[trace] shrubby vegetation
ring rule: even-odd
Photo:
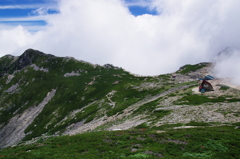
[[[48,73],[40,70],[36,71],[33,67],[26,66],[25,68],[14,73],[14,77],[9,84],[5,84],[8,77],[4,76],[0,80],[2,87],[0,90],[1,95],[5,97],[0,100],[0,103],[4,109],[0,110],[1,117],[0,120],[0,124],[6,125],[9,120],[16,114],[20,114],[30,107],[39,105],[46,96],[52,89],[56,89],[56,94],[48,104],[44,108],[42,112],[37,116],[33,122],[24,132],[28,134],[23,140],[29,140],[40,135],[45,133],[52,134],[56,132],[64,132],[66,127],[77,122],[83,121],[86,123],[90,122],[97,116],[102,116],[105,114],[111,116],[121,112],[127,107],[148,96],[152,96],[162,92],[170,88],[171,84],[170,85],[148,89],[147,85],[142,87],[141,85],[159,81],[159,78],[147,77],[137,77],[132,75],[120,68],[114,67],[104,67],[87,63],[69,58],[65,58],[55,57],[51,55],[40,54],[35,54],[30,51],[28,52],[29,57],[36,66],[40,68],[44,68],[48,70]],[[2,72],[11,73],[20,66],[17,62],[13,63],[13,58],[5,57],[0,60],[2,65],[6,66]],[[107,94],[112,91],[117,91],[111,99],[115,102],[114,106],[109,105],[110,101],[106,97]],[[15,84],[18,84],[17,92],[13,93],[3,92]],[[62,122],[61,121],[75,110],[81,110],[79,109],[84,109],[73,116]],[[79,76],[64,77],[64,73],[70,73],[73,71],[79,74]],[[159,116],[160,112],[155,112],[154,114]],[[88,107],[83,108],[88,105]]]
[[[238,98],[234,98],[228,99],[227,100],[225,96],[222,96],[210,98],[208,96],[195,94],[190,94],[192,95],[188,95],[181,98],[174,102],[174,104],[183,105],[198,105],[206,103],[210,103],[211,101],[211,103],[222,102],[236,102],[240,101],[240,99]]]
[[[158,130],[161,130],[161,127],[151,129],[147,126],[142,125],[141,127],[126,131],[115,131],[111,132],[103,131],[80,134],[72,136],[64,136],[52,138],[45,140],[39,140],[37,143],[29,145],[24,145],[6,148],[0,151],[0,156],[6,158],[42,158],[46,159],[55,158],[85,158],[89,159],[94,158],[127,158],[131,159],[138,158],[208,158],[216,159],[229,158],[240,158],[239,150],[240,148],[240,130],[233,127],[210,127],[202,128],[180,129],[169,129],[164,132],[158,133]]]
[[[220,86],[220,90],[227,90],[231,87],[224,85],[217,85]]]
[[[189,64],[188,64],[180,68],[181,69],[176,72],[178,73],[184,74],[188,73],[193,72],[204,67],[208,65],[208,63],[200,63],[198,64],[193,65]]]

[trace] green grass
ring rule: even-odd
[[[176,95],[178,94],[172,93],[167,96],[171,97],[178,96]]]
[[[165,80],[169,80],[171,77],[171,75],[169,74],[165,74],[157,76],[161,79]]]
[[[110,132],[104,131],[87,133],[70,136],[64,136],[52,138],[45,140],[40,140],[36,143],[31,145],[25,145],[6,148],[0,151],[0,156],[7,159],[14,158],[42,158],[46,159],[55,158],[63,159],[68,158],[84,158],[88,159],[95,158],[128,158],[132,159],[137,158],[159,158],[160,156],[163,158],[208,158],[216,159],[229,158],[240,158],[239,150],[240,148],[240,130],[233,127],[213,127],[199,128],[168,130],[164,133],[157,133],[155,129],[151,129],[145,126],[145,129],[134,129],[126,131],[118,131]]]
[[[189,126],[211,126],[211,124],[202,122],[198,122],[192,121],[184,125]]]
[[[163,92],[170,88],[169,86],[167,87],[163,86],[165,87],[159,87],[151,89],[144,89],[138,90],[133,88],[123,89],[119,89],[119,90],[112,99],[116,103],[115,107],[111,109],[107,112],[107,116],[111,116],[121,112],[128,107],[133,104],[137,102],[142,99],[146,98],[146,96],[153,96]],[[151,108],[152,106],[151,111],[152,109],[153,111],[153,107],[155,108],[154,104],[151,101],[150,103],[144,106],[140,106],[143,107],[140,109],[145,109],[145,107],[149,107],[148,105],[152,105]],[[124,99],[125,99],[125,101],[121,100]],[[137,84],[139,83],[135,83],[135,85]]]
[[[160,130],[168,130],[175,127],[180,127],[185,125],[181,123],[176,123],[178,124],[165,124],[158,127],[153,127],[153,129]]]
[[[210,98],[207,96],[203,95],[191,94],[192,95],[188,95],[181,98],[174,102],[174,104],[181,105],[198,105],[206,103],[210,103],[223,102],[236,102],[240,101],[240,99],[238,98],[226,99],[226,97],[225,96],[221,96],[212,98]]]
[[[188,73],[193,72],[204,67],[208,65],[207,63],[199,63],[201,64],[196,64],[194,65],[188,64],[182,67],[181,68],[178,72],[177,70],[177,73],[185,74]]]
[[[224,85],[219,85],[220,87],[219,91],[220,90],[227,90],[231,87]]]

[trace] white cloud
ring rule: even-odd
[[[27,9],[38,8],[41,6],[39,5],[6,5],[4,6],[3,4],[1,7],[0,5],[0,9]]]
[[[39,16],[35,16],[21,17],[4,17],[0,18],[0,21],[3,22],[8,22],[13,21],[11,22],[20,21],[34,21],[43,20],[47,20],[53,15],[41,15]]]
[[[44,15],[23,17],[6,17],[0,18],[0,30],[12,29],[20,25],[24,27],[24,29],[31,31],[34,30],[38,31],[39,30],[41,31],[46,29],[47,28],[43,25],[45,21],[48,21],[53,15],[46,15],[46,14]],[[42,22],[43,24],[40,23]],[[1,47],[1,43],[0,45]]]
[[[21,26],[20,26],[6,30],[0,30],[0,37],[4,37],[2,38],[0,38],[0,56],[2,56],[8,54],[13,54],[18,55],[24,51],[25,50],[27,46],[31,46],[35,40],[35,37]],[[20,50],[20,53],[19,52]]]
[[[45,8],[41,7],[33,11],[33,14],[42,15],[47,15],[48,13],[49,8]]]
[[[217,57],[215,60],[215,65],[213,71],[216,77],[221,78],[226,78],[231,80],[231,82],[240,86],[240,62],[239,64],[240,56],[240,50],[237,50],[227,49],[219,55]]]
[[[3,24],[5,23],[1,24],[0,22],[0,32],[2,32],[16,28],[18,26],[25,27],[23,28],[30,32],[34,31],[37,32],[41,30],[42,30],[42,31],[46,29],[47,28],[43,25],[34,25],[33,22],[21,22],[17,21],[19,22],[8,24]],[[1,43],[0,45],[1,47]],[[5,29],[2,29],[3,28]]]
[[[6,9],[35,9],[43,7],[47,8],[56,9],[57,9],[56,5],[52,5],[48,3],[46,4],[39,4],[25,5],[4,5],[0,6],[0,9],[3,9],[1,10]]]
[[[1,40],[0,47],[2,51],[0,55],[8,53],[22,53],[23,48],[30,48],[38,49],[44,52],[60,56],[73,56],[78,59],[100,64],[110,63],[114,65],[122,67],[131,72],[144,75],[154,75],[176,71],[181,66],[188,63],[194,64],[199,62],[210,61],[220,51],[228,46],[237,48],[240,41],[240,32],[238,31],[240,27],[240,21],[238,17],[240,16],[240,1],[236,0],[210,0],[206,1],[198,0],[187,0],[183,1],[175,0],[163,0],[147,1],[147,4],[142,3],[156,9],[161,14],[156,16],[149,15],[145,15],[134,17],[129,11],[122,0],[61,0],[59,8],[60,13],[56,15],[52,15],[47,18],[49,24],[44,31],[31,35],[23,28],[18,30],[22,39],[24,44],[18,49],[18,43],[13,39],[10,41],[6,35],[1,36]],[[7,47],[2,47],[2,43],[6,43],[11,49]],[[4,29],[0,32],[7,32]],[[6,30],[10,32],[14,30]]]

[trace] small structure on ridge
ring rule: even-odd
[[[213,86],[212,87],[211,83],[210,83],[206,80],[213,80],[216,78],[210,75],[208,75],[206,76],[202,79],[198,79],[203,81],[202,82],[199,87],[199,92],[203,93],[207,91],[214,91]]]

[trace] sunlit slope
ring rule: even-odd
[[[155,95],[169,88],[170,86],[158,84],[159,78],[149,77],[136,77],[120,68],[108,64],[104,66],[95,65],[82,61],[78,61],[72,58],[63,58],[45,54],[35,50],[30,49],[16,59],[11,56],[6,56],[0,59],[1,63],[4,67],[1,71],[2,77],[0,80],[1,84],[0,88],[1,99],[0,101],[1,105],[0,112],[1,116],[0,120],[2,131],[12,119],[17,120],[24,118],[24,121],[30,118],[23,115],[37,107],[43,107],[42,111],[34,111],[27,116],[32,115],[36,116],[28,125],[24,132],[25,140],[47,133],[51,134],[64,132],[69,125],[80,122],[86,124],[94,119],[106,116],[108,117],[120,113],[129,106],[148,96]],[[45,99],[54,89],[55,92],[45,105],[41,104],[47,99]],[[13,133],[4,129],[3,134],[8,133]]]
[[[211,63],[201,63],[194,65],[186,65],[182,67],[174,73],[155,76],[137,76],[130,73],[121,68],[108,64],[103,66],[97,65],[67,57],[58,57],[35,50],[29,49],[24,52],[21,56],[17,57],[9,55],[0,58],[0,93],[1,97],[0,102],[0,148],[14,145],[22,141],[30,140],[42,136],[44,137],[60,135],[72,135],[85,132],[96,131],[128,130],[137,127],[144,127],[162,129],[169,128],[199,126],[211,126],[230,125],[240,122],[240,90],[219,83],[220,79],[212,82],[215,91],[207,92],[202,94],[197,91],[199,84],[198,79],[209,73],[211,69]]]

